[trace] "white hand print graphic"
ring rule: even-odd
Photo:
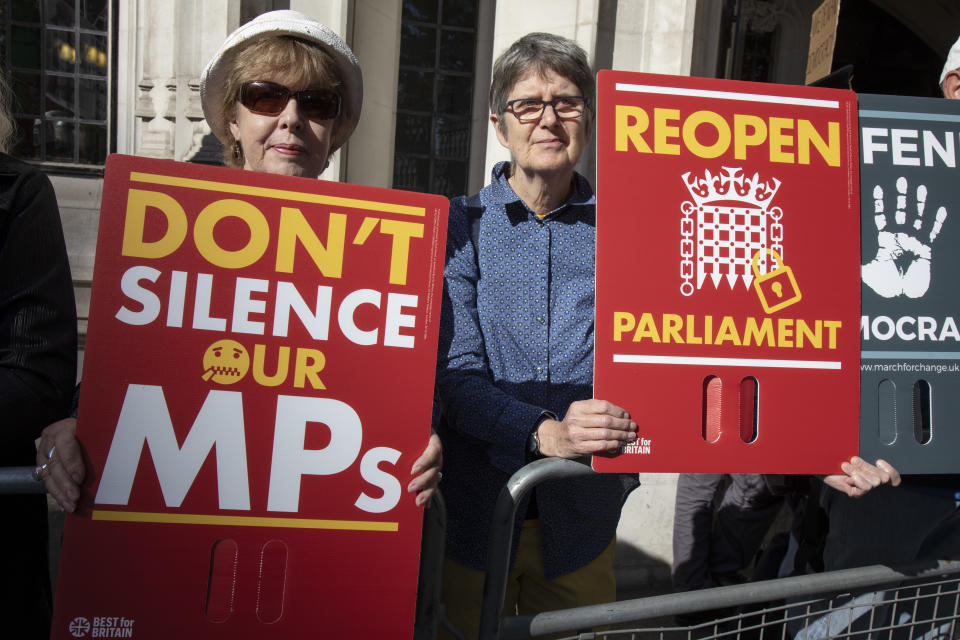
[[[931,247],[947,217],[947,210],[941,206],[936,212],[929,232],[924,240],[921,229],[925,220],[923,216],[927,198],[926,185],[919,185],[915,191],[915,216],[908,224],[907,219],[908,182],[903,176],[896,181],[897,198],[893,224],[888,227],[887,215],[884,208],[884,192],[880,185],[874,186],[875,222],[878,232],[878,250],[875,258],[861,268],[862,280],[879,295],[888,298],[904,295],[910,298],[921,298],[929,289],[932,254]]]

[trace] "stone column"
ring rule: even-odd
[[[354,13],[349,42],[363,69],[364,99],[360,122],[347,146],[345,180],[352,183],[391,188],[393,181],[395,133],[400,45],[401,3],[375,0],[356,0],[353,9]]]
[[[215,163],[220,159],[219,146],[203,119],[199,95],[199,77],[205,65],[226,37],[239,23],[240,0],[136,0],[121,5],[118,18],[118,59],[125,62],[118,65],[117,151],[152,157]]]
[[[167,3],[150,0],[139,0],[137,4],[137,47],[136,100],[134,110],[136,133],[133,150],[137,154],[151,157],[173,159],[176,112],[175,47],[171,44],[177,42],[176,8]]]
[[[693,48],[694,22],[697,4],[695,0],[618,0],[612,64],[612,69],[679,75],[689,75]]]

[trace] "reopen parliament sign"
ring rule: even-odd
[[[597,123],[597,255],[595,395],[626,408],[639,426],[638,439],[613,458],[594,457],[594,468],[607,471],[837,473],[842,461],[857,453],[860,292],[857,114],[855,95],[847,91],[622,72],[600,72]]]
[[[213,638],[297,637],[309,633],[330,637],[410,637],[413,627],[422,513],[406,490],[412,465],[429,438],[447,210],[443,197],[116,155],[107,160],[78,426],[91,469],[79,515],[67,518],[52,637]]]

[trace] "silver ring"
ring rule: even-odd
[[[35,480],[39,481],[42,480],[44,474],[47,468],[48,464],[49,463],[45,463],[41,465],[36,467],[35,468],[32,474]]]
[[[47,457],[48,463],[50,460],[51,462],[54,455],[56,449],[55,445],[51,446],[51,447],[47,453]]]
[[[438,471],[438,481],[443,479],[443,475],[442,471]]]

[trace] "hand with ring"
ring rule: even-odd
[[[34,479],[38,481],[41,481],[49,463],[45,462],[37,467],[36,466],[32,474]]]
[[[45,473],[49,465],[52,464],[54,455],[57,447],[54,445],[47,451],[44,462],[40,463],[40,457],[39,452],[37,457],[38,465],[34,470],[33,475],[34,479],[39,481],[43,479]]]
[[[80,486],[85,476],[85,468],[80,444],[76,437],[76,418],[67,418],[47,426],[42,432],[37,445],[37,466],[34,471],[34,477],[43,482],[48,492],[65,512],[75,512],[80,495]]]
[[[443,459],[442,448],[439,437],[435,432],[432,431],[426,447],[411,469],[411,475],[415,476],[408,486],[407,491],[416,494],[416,504],[425,508],[429,507],[442,475],[440,471]]]

